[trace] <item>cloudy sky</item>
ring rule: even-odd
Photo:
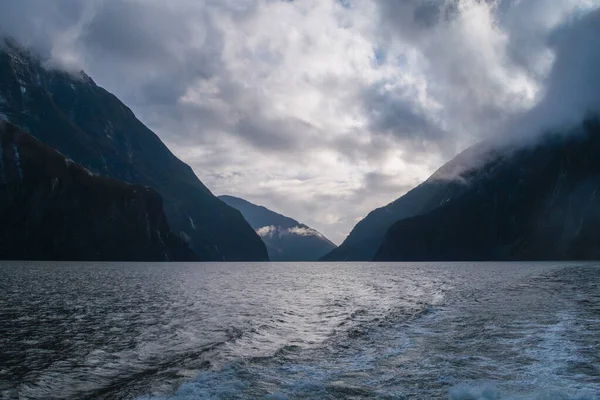
[[[9,34],[53,60],[51,65],[69,69],[84,69],[100,85],[117,95],[180,156],[215,194],[231,194],[268,207],[314,227],[339,244],[359,219],[375,208],[389,203],[423,180],[454,155],[475,142],[524,128],[513,121],[528,120],[528,131],[542,120],[573,118],[600,97],[600,84],[590,85],[585,71],[599,71],[600,0],[151,0],[1,0],[0,33]]]

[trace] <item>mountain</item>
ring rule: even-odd
[[[372,261],[376,254],[388,230],[396,221],[418,215],[426,213],[463,194],[467,188],[460,179],[453,179],[458,173],[462,173],[467,179],[479,173],[471,161],[495,156],[494,150],[482,143],[467,150],[442,167],[426,181],[393,202],[370,213],[356,225],[342,244],[322,258],[323,261]]]
[[[91,78],[82,72],[75,74],[44,67],[41,61],[7,40],[0,48],[0,119],[8,120],[43,143],[55,149],[96,174],[135,184],[154,188],[163,198],[165,214],[173,231],[182,237],[202,260],[261,261],[269,259],[265,245],[239,212],[216,198],[199,180],[190,167],[174,156],[155,134],[136,118],[132,111],[113,95],[95,84]]]
[[[581,128],[567,134],[550,136],[537,144],[504,153],[483,163],[477,176],[464,180],[465,191],[462,195],[427,213],[398,221],[389,230],[375,258],[378,261],[423,261],[447,260],[460,261],[483,260],[600,260],[600,244],[597,239],[600,228],[600,134],[600,120],[587,120]]]
[[[317,231],[293,219],[274,212],[262,206],[256,205],[242,199],[230,196],[219,196],[221,200],[240,211],[246,219],[262,238],[266,245],[271,261],[315,261],[335,248],[334,244]]]
[[[198,258],[181,238],[171,232],[162,208],[162,201],[157,192],[150,188],[126,184],[116,180],[97,176],[10,124],[0,121],[0,224],[0,259],[25,260],[138,261],[192,261]]]

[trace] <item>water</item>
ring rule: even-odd
[[[158,264],[4,263],[0,268],[0,398],[5,399],[317,399],[449,399],[453,400],[500,399],[600,399],[600,267],[595,263],[350,264]]]

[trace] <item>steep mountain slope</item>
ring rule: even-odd
[[[230,196],[219,196],[221,200],[240,211],[253,228],[259,233],[267,247],[270,259],[274,261],[315,261],[335,248],[334,244],[317,231],[291,218],[281,215],[261,206],[256,205],[242,199]]]
[[[492,157],[495,151],[482,144],[470,148],[442,167],[426,181],[395,201],[370,213],[354,227],[350,234],[340,246],[321,259],[325,261],[371,261],[374,257],[385,236],[386,232],[396,221],[429,212],[465,192],[464,179],[470,179],[481,172],[474,169],[473,160]],[[454,179],[461,174],[462,179]]]
[[[181,238],[171,232],[165,217],[160,196],[152,189],[97,176],[9,124],[0,121],[0,224],[0,259],[132,261],[197,261],[197,257]]]
[[[161,194],[169,223],[174,232],[182,236],[202,260],[268,260],[265,244],[243,218],[240,212],[228,206],[215,197],[197,178],[191,168],[174,156],[155,134],[142,124],[129,109],[114,96],[98,86],[84,73],[72,74],[44,68],[38,60],[8,41],[0,49],[0,119],[8,120],[44,143],[56,149],[93,172],[120,180],[154,188]]]
[[[487,173],[479,179],[468,180],[465,193],[429,213],[399,221],[390,228],[375,259],[379,261],[458,260],[567,260],[600,259],[600,243],[597,236],[600,231],[600,157],[600,120],[589,120],[578,130],[566,135],[548,137],[534,147],[529,147],[499,156],[479,168]]]

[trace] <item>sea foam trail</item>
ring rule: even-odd
[[[600,381],[594,371],[594,354],[588,351],[594,343],[578,335],[582,330],[577,324],[583,322],[591,330],[600,333],[599,321],[579,308],[581,294],[586,292],[571,270],[561,270],[506,282],[500,285],[490,281],[479,287],[473,286],[460,293],[449,293],[449,300],[433,285],[416,285],[410,289],[417,292],[427,288],[420,296],[421,301],[401,313],[389,308],[387,315],[373,320],[363,319],[346,334],[339,333],[322,347],[284,351],[260,360],[247,359],[232,363],[224,369],[204,372],[195,380],[185,384],[171,397],[145,397],[144,400],[251,399],[356,399],[541,400],[600,400]],[[589,269],[588,279],[600,281],[599,269]],[[351,319],[370,313],[367,308],[360,313],[352,313]],[[572,285],[582,288],[580,292],[565,289]],[[586,374],[572,372],[575,367]]]
[[[199,377],[197,381],[183,385],[174,396],[141,397],[137,400],[194,400],[217,399],[249,399],[245,393],[246,384],[236,376],[235,372],[231,370],[226,370],[215,374],[207,373]],[[450,400],[596,400],[600,399],[599,395],[594,395],[591,391],[585,392],[568,394],[563,392],[541,390],[524,394],[508,393],[497,388],[492,384],[484,384],[477,386],[464,384],[456,386],[449,391],[446,398]],[[319,382],[298,382],[298,393],[285,394],[276,392],[253,398],[268,400],[323,399],[343,399],[348,398],[359,399],[406,399],[400,396],[387,395],[349,385],[345,386],[340,383],[336,383],[332,385],[323,385]]]
[[[541,390],[533,393],[525,394],[512,394],[504,393],[492,385],[471,386],[467,385],[460,385],[450,390],[448,397],[449,400],[597,400],[600,398],[591,393],[567,394],[554,391],[547,391]]]

